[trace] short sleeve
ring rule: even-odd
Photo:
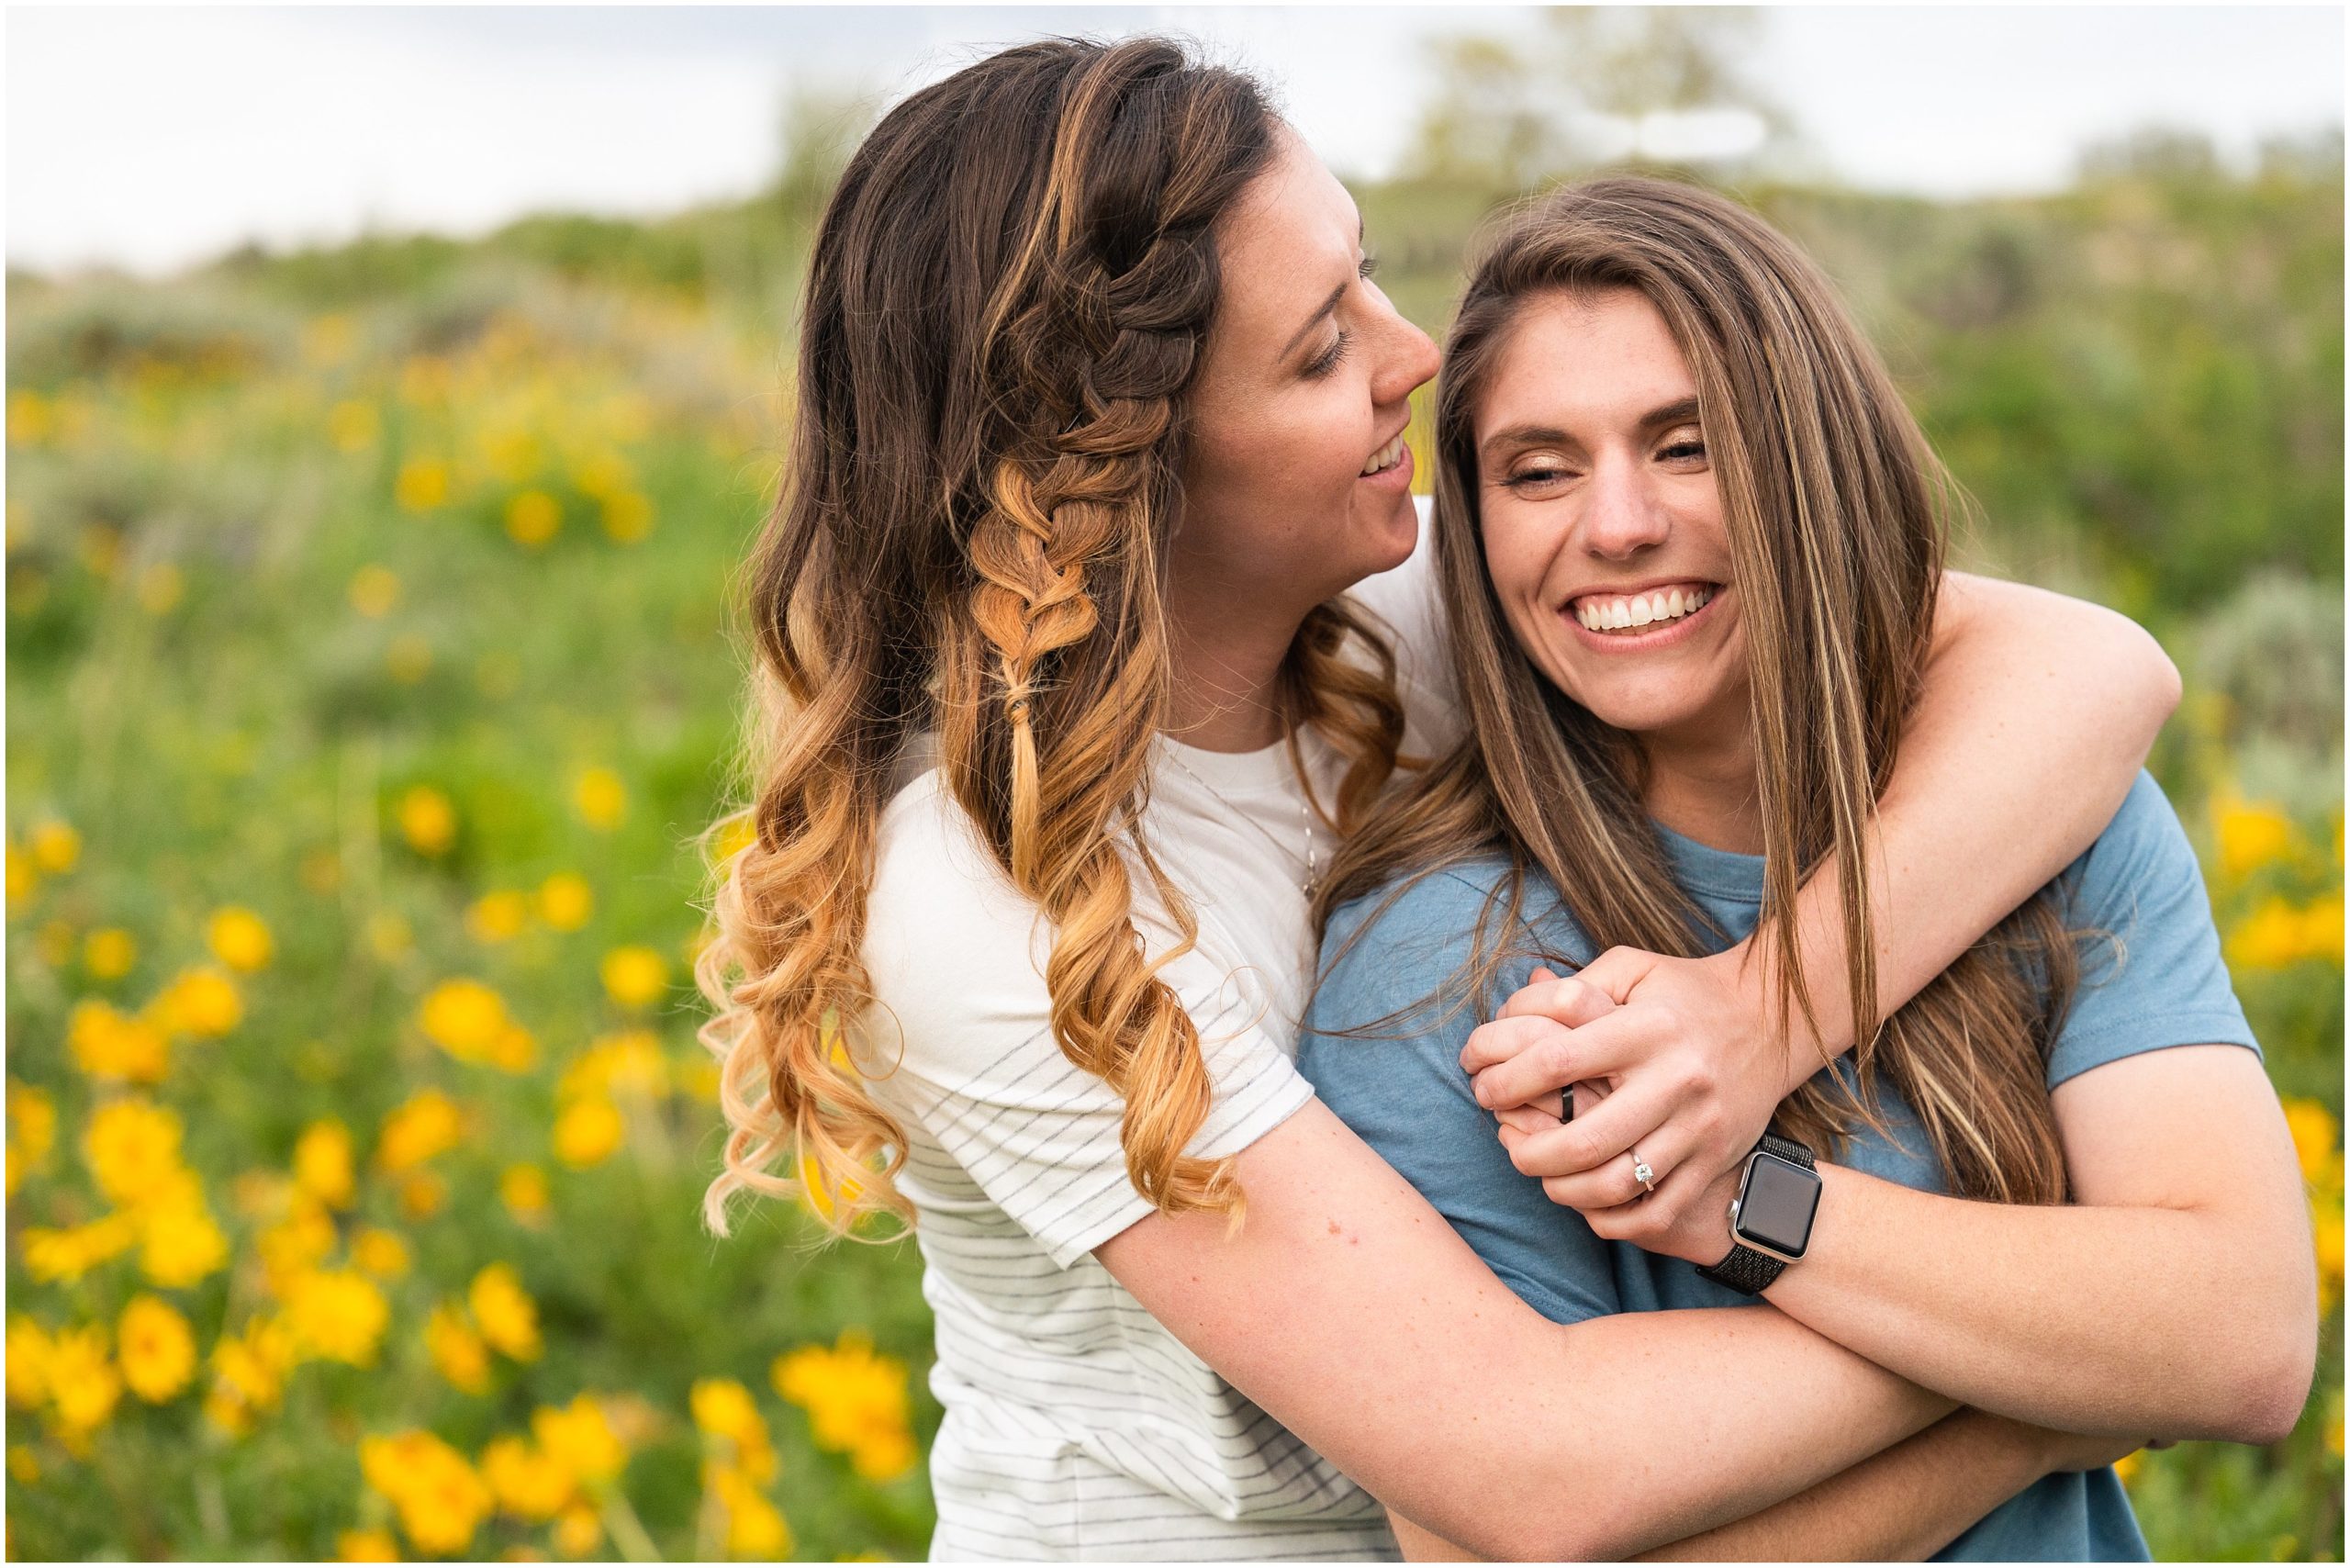
[[[1464,733],[1457,684],[1453,675],[1449,633],[1435,560],[1437,550],[1430,498],[1414,497],[1419,519],[1419,537],[1413,554],[1398,566],[1360,580],[1349,591],[1351,597],[1376,615],[1390,632],[1397,663],[1397,680],[1406,716],[1405,751],[1441,756]]]
[[[2234,1044],[2260,1050],[2226,970],[2199,865],[2172,805],[2149,773],[2142,772],[2110,824],[2067,875],[2076,879],[2066,916],[2074,929],[2091,933],[2081,940],[2080,984],[2050,1055],[2049,1089],[2081,1072],[2141,1052],[2184,1045]]]
[[[1497,1137],[1498,1120],[1477,1103],[1459,1057],[1472,1030],[1532,974],[1534,958],[1512,957],[1494,993],[1438,1021],[1451,1001],[1427,1002],[1470,959],[1483,891],[1453,873],[1439,871],[1416,880],[1382,910],[1386,890],[1367,894],[1335,911],[1323,947],[1327,973],[1309,1006],[1299,1041],[1298,1066],[1325,1103],[1429,1201],[1504,1283],[1547,1318],[1567,1324],[1621,1310],[1607,1247],[1576,1213],[1550,1203],[1539,1182],[1517,1173]],[[1341,1037],[1349,1028],[1367,1031],[1361,1037]]]
[[[1052,1035],[1046,969],[1051,928],[990,857],[959,807],[929,773],[913,780],[885,812],[863,954],[877,1000],[854,1032],[857,1063],[886,1104],[917,1123],[1001,1210],[1034,1238],[1062,1269],[1154,1210],[1131,1184],[1120,1135],[1125,1102],[1105,1081],[1069,1061]],[[1194,950],[1159,970],[1194,1018],[1214,1086],[1211,1111],[1187,1150],[1206,1159],[1237,1153],[1307,1102],[1313,1093],[1230,978]],[[1155,955],[1172,944],[1165,926],[1136,911],[1147,951]]]

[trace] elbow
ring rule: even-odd
[[[2230,1440],[2263,1447],[2282,1442],[2291,1435],[2303,1415],[2313,1382],[2316,1358],[2315,1323],[2307,1324],[2308,1331],[2277,1336],[2264,1359],[2266,1364],[2250,1368],[2228,1413]],[[2303,1313],[2287,1314],[2298,1331]]]
[[[2145,745],[2151,749],[2153,739],[2178,707],[2183,694],[2183,680],[2176,664],[2150,632],[2117,611],[2113,611],[2122,678],[2119,689],[2132,694],[2133,710],[2143,716]]]

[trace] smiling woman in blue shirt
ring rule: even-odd
[[[2314,1276],[2290,1138],[2222,965],[2195,858],[2162,791],[2143,776],[2095,846],[1880,1026],[1873,1010],[1885,909],[1869,907],[1866,833],[1926,666],[1951,492],[1921,434],[1817,266],[1751,212],[1671,182],[1614,178],[1560,191],[1506,223],[1480,262],[1448,342],[1438,397],[1436,545],[1469,731],[1456,749],[1348,844],[1321,900],[1324,966],[1297,1058],[1322,1100],[1412,1182],[1518,1295],[1555,1322],[1755,1304],[1812,1331],[1773,1355],[1866,1358],[1883,1377],[1940,1394],[1947,1419],[1679,1551],[1725,1556],[2143,1559],[2148,1552],[2109,1461],[2149,1439],[2281,1438],[2308,1394],[2316,1335]],[[1698,1271],[1729,1260],[1738,1175],[1685,1159],[1648,1096],[1673,1092],[1650,1071],[1619,1096],[1607,1081],[1671,1037],[1669,1010],[1628,1008],[1661,956],[1711,954],[1746,938],[1831,853],[1845,868],[1843,926],[1857,1047],[1786,1097],[1772,1127],[1817,1155],[1819,1195],[1806,1246],[1754,1296]],[[1662,1360],[1646,1398],[1588,1410],[1626,1441],[1724,1391]],[[1966,864],[1931,859],[1886,868],[1897,904],[1964,882]],[[1779,921],[1780,1019],[1813,1011]],[[1398,1517],[1407,1552],[1445,1556],[1448,1542]],[[1778,1435],[1796,1450],[1829,1436],[1791,1423]]]

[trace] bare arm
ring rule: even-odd
[[[2281,1109],[2256,1056],[2235,1046],[2164,1048],[2113,1062],[2061,1083],[2053,1100],[2077,1203],[2062,1206],[1996,1205],[1920,1193],[1841,1169],[1825,1170],[1815,1249],[1765,1293],[1781,1309],[1875,1361],[1960,1399],[2022,1419],[2080,1431],[2279,1441],[2296,1423],[2312,1376],[2316,1333],[2315,1269],[2298,1166]]]
[[[1929,1428],[1859,1463],[1829,1482],[1749,1518],[1639,1555],[1652,1561],[1923,1561],[1948,1545],[1995,1508],[2051,1473],[2108,1464],[2138,1445],[2109,1439],[2089,1450],[2083,1439],[1964,1408]]]
[[[2049,1473],[2109,1462],[2135,1446],[2109,1439],[2098,1443],[1963,1408],[1928,1428],[1803,1493],[1740,1520],[1635,1555],[1639,1561],[1922,1561],[1946,1546],[1994,1509]],[[1474,1555],[1392,1512],[1389,1519],[1407,1561],[1474,1561]]]
[[[1096,1255],[1148,1311],[1228,1381],[1392,1507],[1488,1556],[1582,1559],[1621,1556],[1742,1518],[1818,1483],[1934,1421],[1953,1407],[1767,1309],[1645,1312],[1563,1326],[1544,1320],[1500,1282],[1427,1202],[1315,1100],[1238,1156],[1249,1209],[1237,1235],[1214,1215],[1149,1215],[1097,1249]],[[1800,1445],[1785,1440],[1789,1429],[1815,1434]]]

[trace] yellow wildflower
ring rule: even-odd
[[[527,926],[530,912],[530,901],[524,893],[516,890],[498,890],[485,894],[468,908],[465,917],[466,929],[476,940],[493,944],[507,941],[519,935]]]
[[[326,368],[341,363],[352,355],[357,346],[358,335],[356,325],[349,314],[329,313],[315,317],[304,326],[301,338],[301,349],[305,361],[315,367]]]
[[[337,1539],[337,1561],[350,1562],[381,1562],[400,1561],[397,1541],[389,1530],[379,1529],[355,1529],[339,1532]]]
[[[538,437],[528,430],[507,426],[487,428],[480,437],[481,454],[493,474],[509,484],[520,484],[535,476],[543,463],[543,447]]]
[[[128,974],[136,962],[137,944],[131,933],[120,927],[100,927],[88,933],[84,941],[84,966],[93,977],[101,980],[115,980]]]
[[[292,1159],[295,1182],[328,1207],[345,1208],[352,1203],[354,1183],[352,1139],[348,1129],[338,1118],[323,1118],[308,1126],[297,1140]]]
[[[553,1147],[558,1159],[574,1169],[587,1169],[605,1159],[620,1147],[625,1128],[620,1111],[610,1101],[599,1097],[584,1097],[570,1103],[559,1114],[553,1132]]]
[[[376,1163],[388,1173],[405,1172],[457,1145],[464,1132],[464,1118],[456,1103],[438,1088],[420,1091],[387,1116],[380,1133],[375,1154]]]
[[[252,972],[264,968],[272,958],[274,946],[271,930],[257,913],[247,908],[231,905],[214,911],[207,924],[207,945],[221,962],[236,971]]]
[[[2298,913],[2283,897],[2271,895],[2228,931],[2223,941],[2224,958],[2231,968],[2240,972],[2280,969],[2289,965],[2301,955],[2301,924]]]
[[[255,1244],[263,1260],[267,1284],[273,1294],[285,1294],[297,1276],[306,1272],[330,1254],[337,1238],[335,1226],[324,1205],[311,1194],[297,1192],[284,1217],[257,1235]]]
[[[668,985],[668,960],[655,949],[642,946],[624,946],[606,954],[599,969],[605,989],[615,1002],[628,1008],[643,1008],[660,1000]]]
[[[7,1466],[10,1476],[20,1484],[29,1486],[37,1484],[41,1473],[38,1459],[29,1446],[21,1443],[9,1445],[7,1454]],[[4,1553],[7,1561],[18,1560],[12,1547]]]
[[[2344,897],[2340,889],[2310,903],[2300,913],[2299,948],[2302,957],[2327,960],[2339,967],[2344,960]]]
[[[2321,1180],[2335,1149],[2339,1126],[2326,1106],[2313,1100],[2288,1097],[2284,1100],[2284,1109],[2298,1158],[2305,1181],[2313,1183]]]
[[[36,868],[53,876],[70,871],[77,862],[81,845],[80,835],[71,825],[59,819],[49,819],[36,825],[28,836],[28,847]]]
[[[39,392],[30,388],[17,388],[9,392],[6,409],[6,439],[9,445],[36,444],[50,433],[54,424],[50,404]]]
[[[713,1467],[710,1477],[725,1507],[728,1526],[726,1550],[731,1557],[769,1561],[789,1553],[792,1540],[788,1525],[780,1511],[744,1476],[731,1468],[721,1466]]]
[[[133,1391],[150,1404],[160,1404],[175,1396],[190,1381],[197,1360],[194,1335],[185,1318],[173,1305],[151,1294],[143,1294],[132,1299],[118,1319],[117,1338],[123,1376]]]
[[[534,1164],[520,1163],[508,1166],[501,1174],[499,1190],[502,1203],[518,1222],[535,1227],[545,1220],[550,1205],[549,1190],[543,1170]]]
[[[170,1058],[170,1041],[163,1030],[145,1015],[126,1016],[102,999],[85,998],[76,1002],[68,1019],[67,1042],[77,1069],[95,1079],[111,1081],[158,1082],[167,1075]]]
[[[112,1413],[123,1389],[120,1374],[108,1360],[104,1325],[91,1325],[60,1333],[52,1341],[46,1369],[51,1403],[61,1425],[70,1431],[86,1433],[105,1424]]]
[[[127,1098],[111,1102],[94,1112],[83,1136],[83,1153],[101,1191],[117,1204],[132,1205],[158,1191],[178,1168],[182,1132],[180,1118],[173,1111],[141,1099]]]
[[[2238,879],[2290,852],[2294,832],[2291,821],[2273,801],[2248,801],[2231,789],[2214,796],[2212,805],[2215,837],[2221,875]]]
[[[476,1395],[487,1392],[490,1384],[491,1369],[487,1346],[453,1303],[442,1303],[433,1307],[425,1329],[427,1347],[432,1361],[447,1381],[463,1393]]]
[[[575,808],[584,822],[601,832],[616,828],[626,813],[627,788],[617,773],[610,768],[599,766],[584,769],[576,779],[574,790]]]
[[[814,1439],[821,1448],[849,1453],[861,1475],[883,1481],[902,1473],[913,1464],[907,1368],[899,1359],[875,1353],[868,1335],[850,1328],[840,1335],[834,1349],[808,1345],[777,1359],[769,1374],[779,1394],[809,1411]]]
[[[307,1353],[359,1366],[374,1364],[382,1334],[389,1320],[389,1307],[379,1287],[364,1274],[352,1270],[316,1270],[296,1275],[286,1294],[286,1313],[297,1341]]]
[[[536,1064],[538,1049],[536,1037],[525,1027],[510,1021],[491,1044],[488,1059],[491,1065],[505,1072],[520,1074],[529,1070]]]
[[[425,1033],[453,1057],[464,1062],[485,1061],[509,1019],[502,998],[492,987],[470,978],[456,978],[442,981],[425,998],[419,1019]]]
[[[505,531],[516,543],[530,548],[541,548],[550,542],[560,529],[562,519],[561,506],[554,497],[542,490],[531,489],[520,492],[510,498],[505,512]]]
[[[446,794],[429,785],[417,785],[405,791],[397,808],[401,830],[405,840],[420,853],[432,857],[444,854],[453,846],[457,829],[456,812]]]
[[[12,911],[18,909],[37,891],[39,879],[37,869],[29,855],[19,849],[12,838],[6,845],[6,906]]]
[[[297,1354],[290,1331],[274,1316],[251,1320],[242,1335],[224,1335],[215,1345],[210,1360],[214,1378],[205,1404],[206,1417],[232,1436],[242,1436],[251,1431],[255,1415],[274,1407],[282,1393],[284,1377]]]
[[[592,917],[595,895],[585,879],[574,873],[559,872],[548,877],[539,889],[537,900],[539,917],[551,928],[566,932],[579,930]]]
[[[484,1338],[499,1351],[517,1361],[534,1361],[542,1351],[534,1304],[510,1265],[501,1261],[489,1264],[476,1273],[468,1291],[468,1305]]]
[[[509,1434],[494,1438],[482,1453],[482,1471],[503,1510],[523,1519],[537,1521],[553,1518],[576,1495],[573,1474],[562,1464],[523,1438]]]
[[[216,1037],[228,1034],[242,1017],[242,1002],[232,979],[219,969],[209,966],[194,966],[182,970],[149,1005],[148,1014],[158,1025],[174,1033]]]
[[[56,1229],[28,1226],[22,1232],[21,1244],[27,1266],[37,1281],[75,1282],[92,1269],[127,1251],[138,1239],[137,1223],[129,1213],[117,1211],[84,1225]]]
[[[601,1526],[595,1508],[584,1501],[576,1501],[563,1508],[554,1527],[554,1539],[557,1551],[568,1557],[576,1558],[585,1557],[595,1550],[601,1539]]]
[[[532,1431],[543,1450],[583,1485],[594,1486],[615,1478],[625,1466],[628,1453],[612,1428],[599,1399],[583,1392],[564,1407],[541,1406],[532,1415]]]
[[[411,1265],[408,1247],[396,1233],[377,1227],[362,1228],[352,1238],[349,1249],[352,1260],[364,1271],[379,1278],[394,1278],[405,1273]]]
[[[2126,1486],[2132,1482],[2138,1472],[2144,1450],[2140,1449],[2114,1462],[2113,1467],[2118,1477]]]
[[[603,1036],[568,1067],[556,1085],[558,1102],[585,1097],[627,1094],[655,1099],[669,1092],[669,1064],[653,1030],[634,1027]]]
[[[412,512],[425,512],[439,508],[448,500],[451,487],[448,465],[442,461],[428,457],[414,457],[403,462],[397,476],[394,492],[397,504],[403,510]]]
[[[488,1486],[458,1451],[430,1432],[411,1431],[392,1439],[369,1438],[362,1440],[363,1472],[371,1486],[389,1497],[398,1514],[402,1530],[419,1550],[443,1554],[461,1554],[496,1503]]]
[[[654,507],[649,498],[637,491],[624,490],[605,498],[602,504],[602,524],[608,535],[617,543],[631,543],[643,540],[649,532],[654,520]]]
[[[146,1206],[140,1216],[143,1226],[140,1268],[149,1280],[166,1288],[186,1288],[226,1265],[229,1256],[229,1241],[203,1201],[199,1191],[192,1197],[168,1196]]]
[[[53,1147],[57,1116],[53,1101],[46,1091],[11,1079],[6,1087],[6,1112],[10,1136],[8,1147],[12,1155],[21,1153],[28,1167],[39,1166]]]
[[[414,1222],[429,1219],[445,1205],[447,1199],[447,1183],[439,1175],[429,1170],[420,1170],[410,1173],[402,1180],[397,1195],[402,1214]]]
[[[337,451],[348,454],[362,452],[374,445],[379,433],[380,421],[374,405],[355,399],[346,399],[336,404],[329,412],[327,425],[329,439]]]
[[[38,1321],[21,1312],[10,1316],[6,1334],[5,1372],[7,1404],[21,1410],[37,1408],[49,1398],[48,1366],[52,1349],[52,1338]]]

